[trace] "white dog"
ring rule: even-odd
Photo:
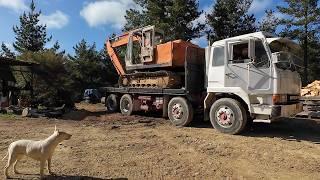
[[[19,140],[14,142],[9,145],[8,151],[6,155],[3,159],[3,160],[7,157],[8,157],[8,161],[6,167],[5,165],[4,173],[7,179],[9,177],[8,174],[8,170],[13,163],[14,163],[13,169],[14,173],[18,174],[16,167],[17,163],[23,156],[27,156],[33,159],[40,161],[40,178],[44,177],[43,176],[43,172],[46,161],[48,161],[47,167],[50,174],[52,174],[51,167],[51,161],[53,153],[57,145],[64,140],[66,140],[70,139],[72,135],[71,135],[67,133],[58,131],[55,126],[55,128],[54,133],[46,139],[38,141],[28,140]]]

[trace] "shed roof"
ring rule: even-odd
[[[18,66],[31,66],[39,64],[37,63],[28,61],[24,61],[18,60],[12,58],[2,57],[0,55],[0,65]]]

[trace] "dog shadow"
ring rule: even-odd
[[[102,178],[86,176],[81,176],[65,175],[49,175],[51,176],[47,176],[43,179],[48,180],[128,180],[128,178]]]
[[[128,178],[101,178],[88,176],[84,176],[68,175],[64,175],[58,174],[60,175],[48,175],[43,177],[42,179],[47,180],[128,180]],[[29,176],[24,178],[18,177],[11,177],[7,179],[27,180],[39,179],[41,178],[30,177],[30,176],[38,176],[38,174],[32,174],[24,173],[20,173],[20,175]]]

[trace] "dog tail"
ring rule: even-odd
[[[6,157],[3,157],[2,161],[4,161],[4,160],[8,155],[8,151],[5,156]]]

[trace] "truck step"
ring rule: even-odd
[[[253,122],[256,123],[271,123],[271,121],[269,118],[268,120],[262,119],[254,119]]]

